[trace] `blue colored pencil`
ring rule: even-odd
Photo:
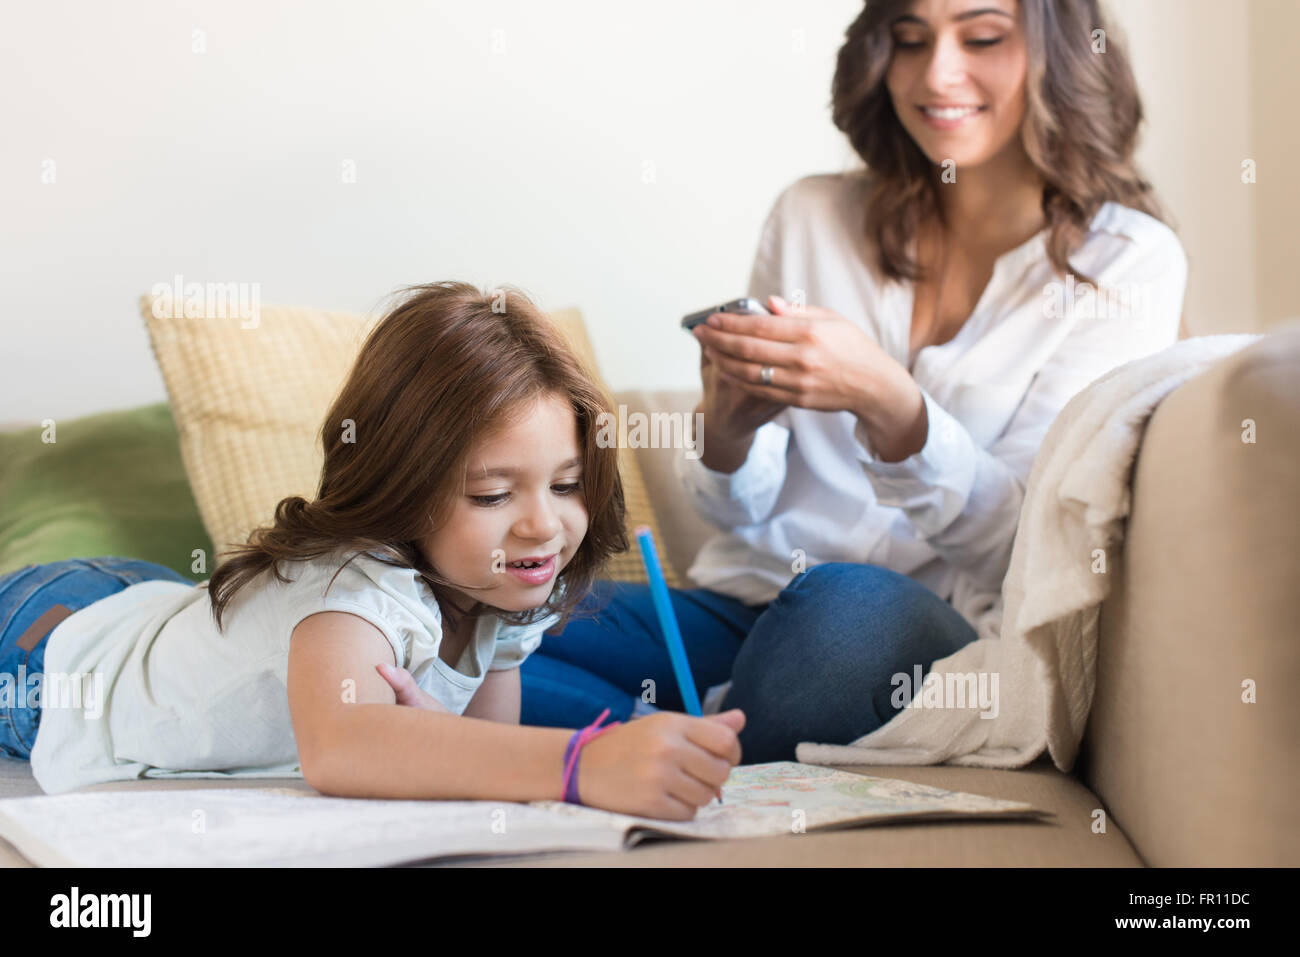
[[[675,676],[688,712],[698,718],[703,716],[701,707],[685,651],[678,622],[671,603],[671,599],[657,554],[652,533],[648,526],[638,526],[635,531],[646,570],[653,601],[673,666]]]
[[[649,582],[652,598],[671,659],[675,675],[688,713],[698,717],[702,716],[702,711],[685,651],[679,627],[659,560],[651,530],[646,526],[638,526],[635,530]]]

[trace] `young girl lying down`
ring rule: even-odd
[[[616,449],[595,442],[597,417],[611,405],[545,317],[521,293],[448,282],[416,287],[373,328],[321,429],[325,455],[318,496],[284,498],[270,527],[259,529],[200,586],[157,565],[113,557],[29,566],[0,579],[0,666],[47,674],[99,676],[102,690],[79,708],[57,700],[8,708],[0,748],[31,761],[36,780],[51,793],[112,779],[192,775],[301,776],[323,794],[355,797],[526,800],[562,798],[625,813],[682,820],[710,801],[741,756],[737,734],[745,720],[739,711],[701,718],[664,710],[595,731],[521,726],[519,666],[551,627],[565,624],[611,554],[628,548]],[[58,606],[73,613],[42,636],[40,617]]]

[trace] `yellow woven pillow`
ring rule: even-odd
[[[155,315],[153,295],[140,298],[141,310],[168,393],[179,434],[183,462],[205,527],[216,546],[215,567],[229,554],[231,543],[245,543],[251,531],[272,521],[277,503],[287,496],[315,497],[324,456],[317,437],[323,418],[346,377],[373,318],[354,313],[261,305],[257,324],[248,324],[238,316]],[[646,582],[632,529],[643,524],[650,527],[663,548],[658,524],[633,452],[620,442],[619,460],[626,501],[630,550],[612,558],[603,577],[615,581]],[[580,312],[571,308],[549,314],[593,376],[602,382]],[[679,584],[671,566],[663,567],[670,586]]]

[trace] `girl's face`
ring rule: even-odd
[[[1018,17],[1017,0],[915,0],[908,13],[893,22],[894,52],[885,78],[895,111],[906,131],[934,164],[941,165],[948,159],[958,168],[976,166],[998,155],[1006,147],[1016,148],[1025,108],[1027,61],[1026,41]]]
[[[457,498],[449,522],[423,542],[424,557],[444,576],[457,584],[460,595],[508,611],[523,611],[546,603],[558,575],[575,554],[588,528],[588,515],[582,495],[582,464],[576,419],[571,405],[552,393],[519,412],[505,431],[472,447],[463,493]],[[516,566],[524,559],[540,560],[543,565],[529,572]]]

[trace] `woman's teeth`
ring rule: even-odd
[[[981,108],[977,106],[971,106],[967,107],[936,108],[926,107],[922,107],[923,112],[927,115],[938,119],[949,120],[955,120],[979,111]]]

